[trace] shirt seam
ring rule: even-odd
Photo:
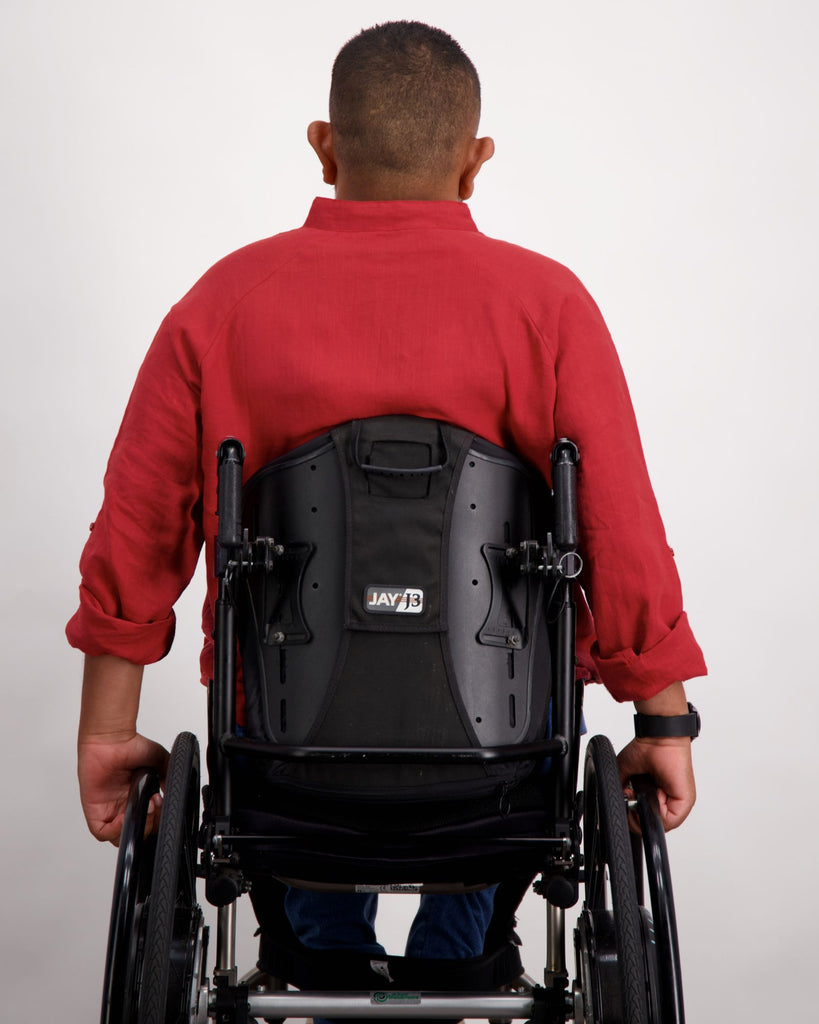
[[[331,226],[319,226],[306,223],[303,229],[336,233],[388,233],[428,231],[455,231],[480,234],[474,223],[463,226],[455,225],[436,224],[397,226],[393,227],[385,226],[369,226],[355,227]]]
[[[295,254],[280,263],[267,274],[244,292],[227,310],[203,351],[198,363],[200,369],[208,356],[217,343],[226,324],[235,311],[256,291],[285,267],[297,261],[301,254]],[[557,319],[558,335],[552,347],[529,308],[517,290],[509,289],[509,293],[520,307],[544,348],[556,357],[559,349],[560,326],[565,305],[565,295],[562,299]],[[363,233],[372,229],[352,230],[344,228],[336,229],[309,227],[305,224],[304,229],[320,231],[333,231],[337,230],[341,233]],[[439,230],[438,228],[426,228],[409,227],[376,229],[391,233],[402,231]],[[487,237],[474,224],[467,228],[443,228],[443,230],[464,231],[483,237]],[[496,283],[501,281],[499,275],[490,269],[490,275]]]
[[[284,267],[297,260],[300,256],[296,254],[279,263],[267,274],[244,292],[225,313],[217,328],[216,328],[210,341],[204,349],[198,363],[200,370],[208,356],[219,340],[220,336],[228,321],[239,307],[248,299],[250,295],[281,271]]]
[[[547,351],[556,355],[559,347],[559,333],[562,314],[565,303],[565,296],[561,298],[560,307],[557,320],[558,334],[553,347],[519,292],[515,289],[510,287],[494,269],[487,267],[488,275],[497,285],[506,290],[518,305],[531,325],[541,343]],[[492,241],[488,236],[477,230],[477,234]]]

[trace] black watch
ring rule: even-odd
[[[700,734],[701,722],[699,712],[689,701],[688,706],[688,714],[671,716],[649,715],[638,713],[634,714],[635,736],[641,738],[688,737],[693,740]]]

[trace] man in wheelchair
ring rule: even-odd
[[[419,23],[395,22],[364,31],[343,47],[333,67],[329,120],[310,123],[307,137],[337,198],[315,200],[303,227],[249,246],[218,262],[169,313],[144,360],[108,465],[103,504],[81,558],[80,608],[67,626],[68,638],[86,654],[77,767],[83,808],[92,835],[118,844],[134,779],[146,767],[165,780],[169,752],[136,731],[143,666],[164,657],[174,637],[173,607],[205,546],[209,572],[201,677],[214,685],[203,864],[212,901],[225,907],[249,887],[265,938],[275,924],[289,929],[291,949],[314,951],[340,989],[358,954],[389,989],[393,967],[373,933],[375,893],[390,887],[376,864],[369,885],[353,837],[379,835],[400,887],[420,880],[424,896],[407,948],[411,959],[467,962],[507,944],[515,904],[545,861],[522,850],[533,837],[531,793],[546,801],[562,845],[542,883],[551,907],[572,904],[582,874],[574,783],[581,683],[601,680],[617,701],[634,701],[639,735],[619,754],[618,786],[637,776],[652,776],[662,828],[673,829],[686,818],[696,798],[690,748],[697,723],[681,682],[706,671],[683,610],[679,581],[650,484],[625,383],[608,331],[593,301],[574,275],[545,257],[479,234],[465,203],[494,142],[477,134],[481,94],[475,67],[450,36]],[[486,843],[470,850],[479,865],[455,892],[445,863],[464,800],[480,805]],[[528,815],[516,868],[520,893],[496,888],[505,854],[492,847],[497,821]],[[293,827],[300,817],[298,853],[258,846],[247,854],[236,836]],[[596,979],[604,975],[600,919],[592,919],[578,955]],[[156,786],[142,798],[137,842],[157,829],[162,800]],[[102,1019],[150,1020],[153,1010],[113,1011],[109,992]],[[404,832],[435,835],[432,855],[404,846]],[[229,944],[220,927],[218,967],[230,992]],[[234,994],[230,1009],[212,999],[204,1014],[241,1020]],[[623,1019],[649,1019],[651,991],[644,1006]],[[586,788],[605,790],[597,763]],[[306,839],[315,814],[325,839]],[[253,797],[237,817],[238,791]],[[240,685],[232,695],[238,641]],[[182,759],[192,773],[196,755],[189,748]],[[496,974],[489,989],[511,980]]]

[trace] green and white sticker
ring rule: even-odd
[[[355,884],[355,892],[360,893],[391,894],[414,894],[423,892],[423,883],[393,883],[384,885],[372,884]]]
[[[386,1004],[395,1005],[416,1005],[421,1003],[421,993],[377,991],[371,994],[371,1003],[374,1005],[382,1005]]]

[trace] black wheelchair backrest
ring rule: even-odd
[[[412,417],[384,417],[345,424],[264,467],[245,485],[244,518],[251,542],[273,538],[278,552],[272,572],[258,559],[239,593],[239,636],[249,735],[281,743],[339,747],[484,747],[531,742],[546,736],[550,690],[550,659],[542,576],[520,573],[519,543],[548,532],[549,492],[541,479],[512,454],[453,425]],[[293,787],[357,797],[429,798],[487,794],[529,773],[532,763],[494,765],[269,765],[270,779]]]

